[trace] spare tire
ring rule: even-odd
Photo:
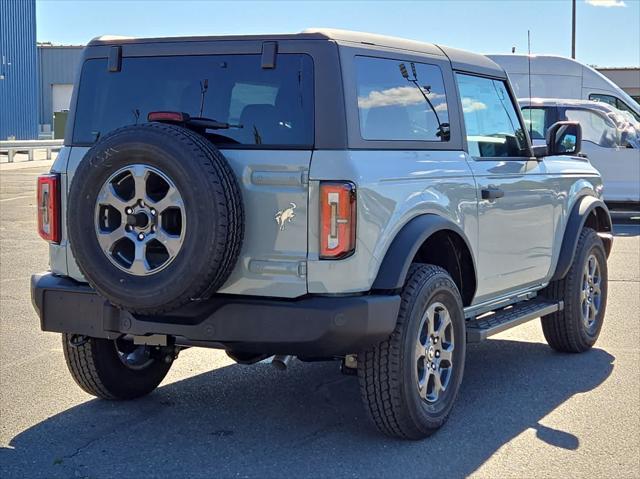
[[[194,299],[204,299],[223,285],[237,262],[243,238],[244,215],[240,192],[235,176],[221,152],[205,138],[183,127],[158,122],[120,128],[107,135],[90,149],[76,171],[71,184],[67,209],[67,228],[71,249],[80,270],[94,289],[117,307],[136,313],[155,314],[169,311]]]

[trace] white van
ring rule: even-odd
[[[613,82],[597,71],[572,59],[564,57],[547,55],[532,55],[529,62],[529,55],[487,55],[506,70],[517,97],[522,98],[536,97],[542,98],[584,99],[608,103],[620,110],[630,112],[636,120],[640,122],[640,105]],[[531,73],[531,92],[529,88],[529,66]]]

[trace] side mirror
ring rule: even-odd
[[[577,121],[560,121],[553,124],[549,129],[547,133],[547,155],[551,156],[556,155],[577,155],[581,150],[582,133],[581,126]]]

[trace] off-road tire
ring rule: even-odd
[[[142,369],[132,369],[126,366],[120,359],[113,340],[86,337],[72,345],[72,341],[78,336],[70,334],[62,334],[63,351],[67,366],[75,382],[87,393],[102,399],[117,400],[123,400],[134,399],[149,394],[159,385],[169,371],[171,364],[155,358],[150,364]]]
[[[158,122],[119,128],[101,139],[87,154],[76,171],[71,184],[67,212],[67,225],[70,246],[79,269],[93,288],[117,307],[140,314],[159,314],[170,311],[194,299],[205,299],[220,288],[228,278],[237,263],[244,235],[244,212],[240,190],[235,175],[221,152],[207,139],[183,127]],[[99,245],[95,231],[95,205],[98,191],[110,175],[129,164],[141,163],[162,171],[175,183],[182,196],[186,213],[186,226],[184,242],[178,254],[167,267],[156,273],[145,276],[136,276],[118,268],[109,260]]]
[[[606,252],[602,241],[594,229],[584,227],[580,234],[573,260],[567,275],[562,279],[552,282],[541,294],[552,300],[563,301],[565,307],[560,311],[542,317],[541,322],[544,335],[550,347],[559,352],[566,352],[577,353],[586,351],[594,345],[600,333],[602,327],[606,309],[608,280]],[[595,326],[589,330],[583,321],[581,309],[581,289],[585,264],[590,255],[595,255],[600,268],[602,280],[601,287],[601,305],[595,320]]]
[[[358,354],[358,373],[362,399],[372,421],[381,432],[389,436],[416,440],[430,436],[446,422],[454,403],[463,375],[466,345],[464,316],[461,296],[451,277],[444,269],[433,265],[416,264],[411,267],[401,294],[401,304],[396,327],[388,340]],[[437,300],[446,305],[450,313],[455,335],[454,363],[453,374],[443,398],[432,405],[425,402],[419,395],[416,382],[414,352],[421,319],[428,306]]]

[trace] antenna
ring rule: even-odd
[[[533,130],[532,119],[532,97],[531,74],[531,35],[529,29],[527,33],[528,35],[528,78],[529,100],[529,123],[530,137],[532,137]]]

